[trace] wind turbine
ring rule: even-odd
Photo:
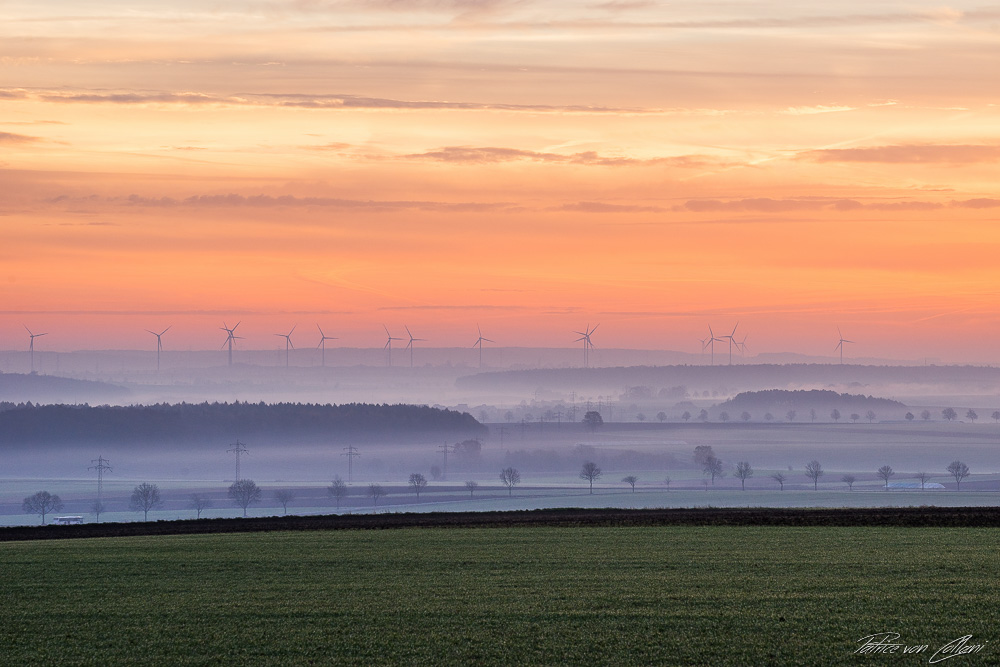
[[[32,331],[25,326],[27,325],[23,325],[26,330],[29,334],[30,338],[29,347],[30,359],[31,373],[34,373],[33,355],[34,349],[34,338],[43,336],[48,334],[44,333],[34,334]]]
[[[843,338],[841,331],[838,325],[838,333],[839,339],[838,344],[835,348],[835,351],[840,350],[840,364],[843,365],[843,357],[844,343],[853,343],[855,342]]]
[[[221,347],[226,347],[228,344],[228,365],[232,367],[232,354],[233,344],[235,340],[244,338],[242,337],[235,336],[234,332],[237,329],[241,322],[237,322],[235,326],[230,329],[224,321],[224,326],[220,329],[227,332],[227,338]]]
[[[383,327],[387,335],[387,341],[383,349],[387,351],[387,366],[391,366],[391,344],[393,340],[404,340],[400,338],[392,337],[387,328],[383,323]]]
[[[714,365],[714,342],[722,342],[723,338],[719,338],[714,336],[714,332],[709,324],[710,336],[705,340],[708,341],[703,344],[703,350],[706,348],[710,348],[711,352],[711,365],[715,366]]]
[[[317,347],[322,348],[322,360],[321,365],[325,367],[325,340],[337,340],[337,337],[329,337],[325,335],[321,328],[317,323],[317,327],[321,335],[321,339]]]
[[[408,327],[404,325],[404,327],[409,337],[409,340],[406,346],[410,351],[410,367],[413,368],[413,349],[414,347],[413,343],[419,341],[425,341],[425,339],[414,338]]]
[[[297,325],[294,325],[292,329],[288,334],[277,333],[273,335],[286,338],[286,368],[290,367],[289,366],[289,350],[295,348],[291,341],[291,335],[294,331]]]
[[[482,353],[482,343],[487,342],[494,343],[495,341],[483,337],[481,329],[477,323],[477,329],[479,336],[477,340],[472,347],[474,348],[478,346],[479,350],[479,366],[480,370],[483,366]]]
[[[172,325],[171,325],[159,333],[147,329],[146,331],[156,336],[157,340],[157,370],[159,373],[160,367],[160,354],[162,350],[162,335],[166,333],[170,329]]]
[[[573,342],[583,342],[584,356],[584,366],[589,368],[589,351],[595,347],[590,337],[596,330],[599,327],[598,323],[593,329],[589,328],[589,322],[584,332],[575,331],[575,333],[582,337]]]
[[[733,345],[735,341],[734,336],[739,323],[737,321],[737,324],[729,335],[725,335],[721,337],[721,340],[729,339],[729,365],[732,365],[732,351]]]
[[[742,341],[738,342],[737,344],[741,352],[741,356],[745,356],[746,350],[747,352],[748,347],[746,342],[749,334],[745,334]]]

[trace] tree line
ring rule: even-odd
[[[230,437],[235,433],[248,433],[285,438],[316,434],[376,437],[417,433],[458,433],[476,435],[485,432],[485,428],[469,414],[447,409],[424,406],[350,403],[344,405],[287,403],[274,404],[239,402],[190,403],[120,406],[5,404],[0,409],[0,444],[76,442],[82,441],[121,442],[179,440]]]

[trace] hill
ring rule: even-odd
[[[843,413],[854,412],[863,413],[869,410],[890,412],[902,414],[906,407],[903,403],[889,399],[843,393],[826,390],[773,390],[743,392],[715,407],[721,410],[740,411],[759,411],[766,410],[781,413],[790,410],[805,410],[814,409],[824,413],[836,409]]]

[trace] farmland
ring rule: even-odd
[[[554,664],[842,664],[852,662],[860,638],[879,632],[899,632],[901,644],[930,646],[923,656],[882,656],[866,659],[921,664],[940,646],[967,634],[977,643],[995,640],[992,621],[1000,596],[994,576],[1000,562],[1000,528],[692,526],[502,527],[247,533],[14,542],[0,545],[0,634],[6,663],[118,664],[142,660],[152,664],[267,663]],[[957,658],[955,665],[994,660],[989,643],[980,655]]]

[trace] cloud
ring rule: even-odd
[[[321,207],[358,210],[415,210],[452,212],[517,210],[518,206],[512,203],[496,202],[445,202],[412,200],[399,200],[391,201],[343,199],[339,198],[256,195],[249,196],[231,193],[216,195],[198,195],[180,199],[171,197],[145,197],[133,194],[126,197],[101,198],[94,196],[75,198],[64,195],[46,199],[46,203],[54,204],[104,201],[108,203],[129,206],[162,208],[185,207],[236,207],[259,208],[292,207]]]
[[[1000,145],[955,145],[911,144],[909,145],[890,145],[873,147],[814,150],[799,154],[800,158],[814,160],[818,162],[854,162],[903,164],[926,163],[963,164],[985,162],[992,162],[1000,160]]]
[[[571,204],[566,204],[555,209],[559,211],[594,213],[628,213],[651,212],[663,212],[665,209],[658,207],[634,205],[611,204],[602,202],[578,202]]]
[[[22,144],[36,142],[42,140],[38,137],[4,132],[0,132],[0,144]]]
[[[813,106],[805,106],[791,107],[784,109],[781,113],[792,115],[810,115],[828,113],[851,111],[856,110],[856,107],[840,106],[815,105]]]
[[[663,165],[684,168],[703,168],[707,166],[718,166],[727,164],[708,156],[692,155],[643,159],[620,156],[603,156],[593,151],[570,154],[563,154],[531,151],[513,148],[491,147],[448,146],[440,149],[414,154],[401,155],[404,159],[428,160],[452,163],[475,164],[490,164],[517,161],[530,161],[595,166],[636,166]]]
[[[947,202],[912,200],[863,202],[854,199],[840,198],[812,198],[790,199],[749,198],[734,200],[689,200],[673,210],[695,212],[717,212],[721,211],[738,212],[777,213],[803,211],[822,211],[826,210],[845,211],[867,210],[872,211],[922,211],[937,210],[949,207],[956,208],[986,209],[1000,207],[1000,199],[980,198],[965,200],[952,200]]]
[[[459,110],[482,110],[547,113],[650,113],[644,109],[581,105],[562,106],[441,101],[433,100],[402,100],[341,94],[312,95],[296,94],[250,94],[218,95],[194,92],[139,91],[129,92],[87,91],[76,92],[46,91],[33,94],[32,98],[53,103],[142,105],[147,104],[203,106],[266,106],[290,108],[314,109]],[[0,90],[1,97],[6,91]]]

